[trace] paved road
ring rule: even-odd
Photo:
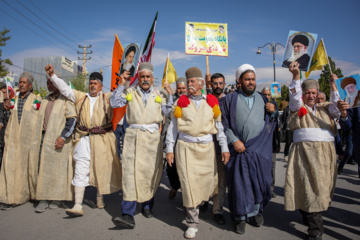
[[[136,226],[135,230],[120,229],[114,226],[111,220],[112,216],[119,216],[121,212],[120,202],[122,198],[121,193],[112,194],[105,197],[106,209],[94,209],[96,192],[94,188],[87,188],[85,196],[84,216],[79,218],[67,218],[64,209],[48,210],[41,214],[35,213],[33,203],[28,203],[6,211],[0,211],[0,239],[35,239],[39,240],[44,239],[150,239],[183,239],[183,233],[186,229],[184,218],[186,214],[182,205],[181,192],[179,192],[174,200],[168,200],[169,183],[165,173],[155,197],[155,205],[153,210],[155,218],[145,219],[140,212],[139,205],[135,216]],[[210,203],[208,211],[200,215],[201,221],[196,239],[307,239],[306,227],[302,223],[300,214],[296,212],[286,212],[283,205],[284,183],[286,163],[283,159],[283,154],[279,153],[277,157],[276,176],[276,186],[275,191],[278,196],[270,202],[264,213],[265,225],[259,228],[247,225],[245,235],[239,235],[233,232],[233,226],[231,222],[226,199],[225,216],[228,223],[224,226],[218,226],[212,216]],[[360,180],[357,173],[357,166],[345,165],[344,175],[338,176],[337,185],[332,205],[324,215],[325,233],[322,239],[360,239]]]

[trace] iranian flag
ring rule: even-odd
[[[6,78],[6,87],[8,91],[7,90],[7,95],[9,90],[11,91],[11,95],[7,97],[10,99],[11,99],[15,96],[15,92],[13,88],[11,83],[13,80],[13,78],[7,77]]]
[[[155,31],[156,29],[158,12],[157,12],[153,23],[147,38],[142,54],[139,58],[139,60],[137,66],[137,70],[135,76],[131,78],[130,85],[130,86],[134,86],[138,84],[138,69],[139,65],[143,62],[150,62],[151,58],[152,50],[155,45]]]

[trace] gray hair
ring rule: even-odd
[[[272,90],[268,87],[264,87],[261,92],[263,93],[265,91],[270,91]]]

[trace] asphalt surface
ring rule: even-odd
[[[88,187],[85,194],[84,207],[84,217],[68,218],[64,209],[67,205],[71,207],[74,203],[68,202],[60,208],[53,210],[48,209],[43,213],[35,213],[36,202],[30,202],[5,211],[0,211],[0,239],[35,239],[39,240],[44,239],[151,239],[184,239],[183,234],[187,228],[184,220],[186,215],[182,202],[181,192],[179,192],[173,200],[168,200],[169,184],[165,170],[162,181],[155,196],[154,218],[147,219],[141,214],[139,204],[135,217],[136,226],[133,230],[117,228],[111,221],[112,217],[121,215],[121,202],[122,196],[120,192],[105,196],[104,200],[106,205],[106,209],[96,209],[96,188]],[[284,188],[286,164],[281,153],[277,155],[275,192],[278,196],[271,200],[264,213],[265,224],[259,228],[247,224],[245,235],[239,235],[234,232],[234,226],[231,221],[226,197],[225,204],[225,212],[226,224],[222,226],[216,224],[212,214],[212,202],[210,201],[209,208],[206,213],[200,213],[200,225],[195,239],[307,239],[307,227],[303,225],[301,216],[299,212],[288,212],[284,210]],[[357,172],[357,165],[346,165],[343,175],[338,176],[335,192],[331,206],[323,216],[325,228],[323,239],[360,239],[360,179]]]

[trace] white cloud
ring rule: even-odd
[[[359,66],[352,62],[348,62],[343,60],[336,59],[332,59],[335,63],[337,67],[341,69],[344,76],[348,76],[360,73],[360,66]]]

